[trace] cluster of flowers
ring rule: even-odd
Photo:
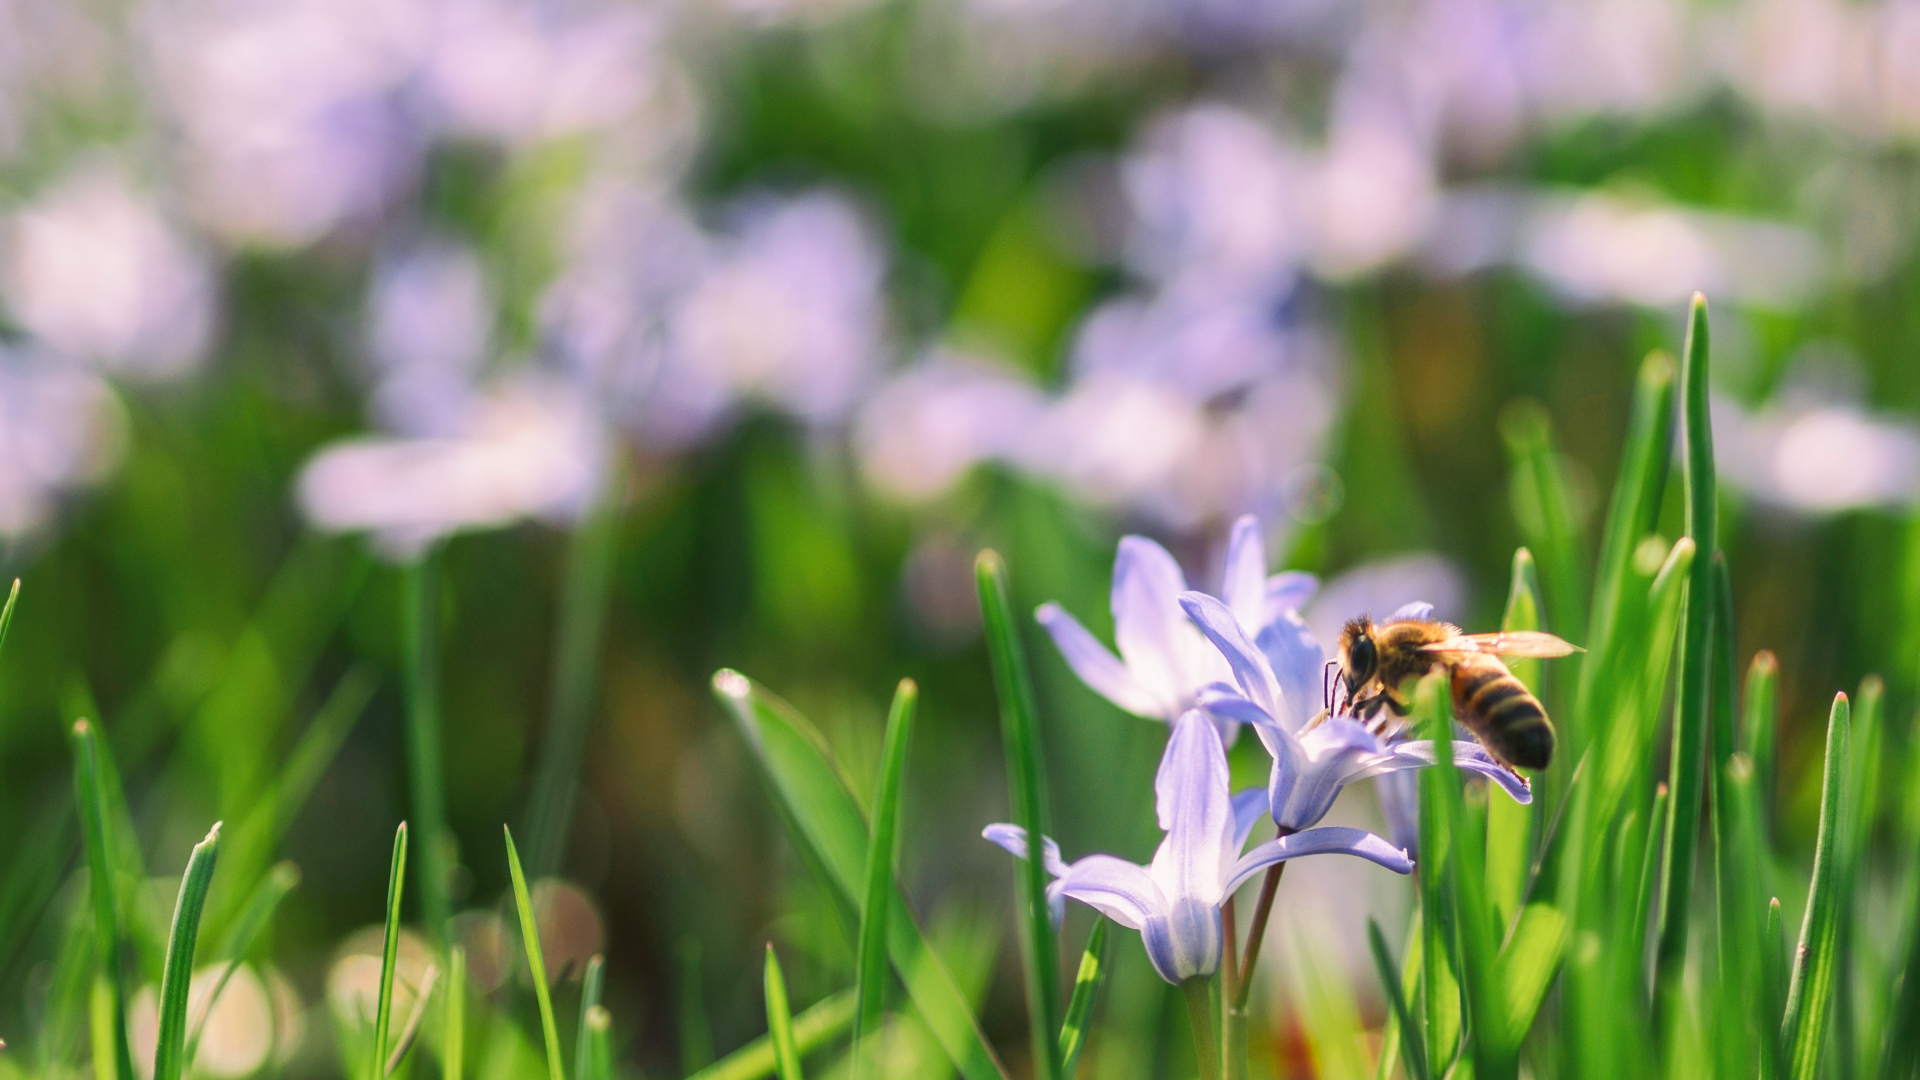
[[[1145,867],[1104,853],[1066,864],[1051,837],[1042,844],[1056,919],[1070,896],[1139,932],[1156,971],[1173,984],[1214,973],[1223,954],[1222,906],[1241,884],[1266,867],[1304,855],[1352,854],[1404,875],[1413,869],[1412,812],[1406,787],[1380,789],[1390,819],[1400,823],[1394,843],[1357,827],[1316,827],[1346,784],[1434,765],[1434,745],[1394,730],[1378,735],[1351,715],[1313,710],[1326,664],[1324,648],[1298,613],[1318,585],[1309,574],[1267,574],[1259,526],[1248,516],[1235,525],[1219,598],[1189,588],[1173,556],[1153,541],[1131,535],[1120,542],[1111,591],[1117,658],[1070,615],[1051,603],[1037,613],[1069,664],[1090,687],[1135,715],[1169,722],[1172,732],[1155,781],[1158,822],[1165,837]],[[1273,759],[1267,787],[1231,792],[1227,753],[1244,724],[1251,726]],[[1496,783],[1519,803],[1531,802],[1530,787],[1473,741],[1453,742],[1453,762]],[[1028,837],[1017,825],[993,824],[983,834],[1018,857],[1029,857]],[[1278,837],[1243,851],[1262,817],[1277,825]],[[1431,607],[1411,603],[1388,619],[1426,618]]]

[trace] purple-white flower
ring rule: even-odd
[[[1087,685],[1129,713],[1170,723],[1197,704],[1203,690],[1228,678],[1230,672],[1219,651],[1209,644],[1182,611],[1179,597],[1188,591],[1187,580],[1172,555],[1151,539],[1129,535],[1120,541],[1113,577],[1111,603],[1118,657],[1056,603],[1043,604],[1035,614],[1069,664]],[[1296,571],[1268,576],[1258,522],[1250,514],[1239,519],[1232,532],[1221,591],[1223,605],[1247,637],[1280,646],[1303,635],[1312,639],[1296,612],[1318,586],[1314,576]],[[1318,678],[1320,660],[1315,657],[1308,679]],[[1231,735],[1236,727],[1228,721],[1222,735]]]
[[[1217,716],[1252,724],[1274,760],[1269,790],[1272,817],[1283,832],[1310,828],[1325,815],[1344,786],[1358,780],[1429,766],[1436,762],[1431,740],[1383,741],[1354,719],[1335,714],[1310,724],[1309,700],[1302,701],[1303,687],[1282,684],[1265,651],[1249,640],[1232,612],[1212,596],[1188,591],[1179,599],[1183,609],[1225,658],[1238,689],[1220,686],[1204,693],[1202,707]],[[1462,769],[1482,774],[1502,786],[1519,803],[1532,801],[1527,783],[1472,741],[1453,741],[1451,758]],[[1396,614],[1396,618],[1421,616],[1411,607]]]
[[[1241,854],[1252,828],[1267,809],[1269,799],[1257,788],[1230,795],[1226,751],[1203,712],[1191,709],[1177,719],[1156,779],[1157,813],[1164,837],[1149,865],[1141,866],[1110,855],[1095,854],[1066,865],[1052,839],[1042,841],[1046,870],[1056,878],[1048,891],[1057,917],[1067,896],[1084,902],[1123,925],[1140,931],[1150,960],[1162,977],[1173,983],[1210,975],[1219,965],[1224,944],[1220,906],[1243,882],[1270,865],[1305,855],[1341,853],[1362,857],[1401,874],[1411,872],[1412,860],[1385,840],[1361,829],[1334,827],[1312,829],[1269,841]],[[1020,858],[1029,857],[1026,833],[1016,825],[994,824],[983,835]]]

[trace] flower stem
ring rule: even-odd
[[[1221,1077],[1219,1048],[1210,997],[1211,978],[1196,975],[1179,984],[1185,997],[1200,1080],[1214,1080]]]
[[[1224,950],[1222,968],[1223,1004],[1221,1023],[1223,1063],[1227,1080],[1246,1080],[1249,1072],[1247,1053],[1247,1012],[1240,1002],[1238,975],[1236,909],[1235,898],[1229,895],[1222,907]]]
[[[1286,863],[1281,861],[1270,866],[1266,872],[1250,925],[1243,963],[1238,976],[1236,989],[1231,1001],[1231,1008],[1243,1010],[1249,996],[1252,979],[1259,956],[1271,910]],[[1283,831],[1281,835],[1287,835],[1288,831]]]
[[[405,714],[413,819],[419,828],[422,911],[430,940],[437,945],[443,940],[451,912],[449,893],[452,871],[447,830],[440,721],[438,625],[439,606],[438,553],[430,547],[404,569],[402,631],[406,707]]]

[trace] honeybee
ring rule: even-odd
[[[1511,768],[1545,769],[1551,760],[1555,732],[1540,701],[1508,670],[1498,657],[1557,658],[1582,650],[1551,634],[1529,631],[1467,635],[1451,624],[1419,618],[1376,625],[1366,616],[1346,623],[1339,641],[1339,662],[1353,712],[1371,723],[1379,721],[1382,708],[1401,718],[1408,714],[1410,683],[1439,663],[1448,670],[1454,712],[1491,754]]]

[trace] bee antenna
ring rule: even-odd
[[[1338,660],[1328,660],[1323,666],[1323,706],[1331,714],[1334,710],[1336,691],[1338,682],[1335,670],[1338,664]]]

